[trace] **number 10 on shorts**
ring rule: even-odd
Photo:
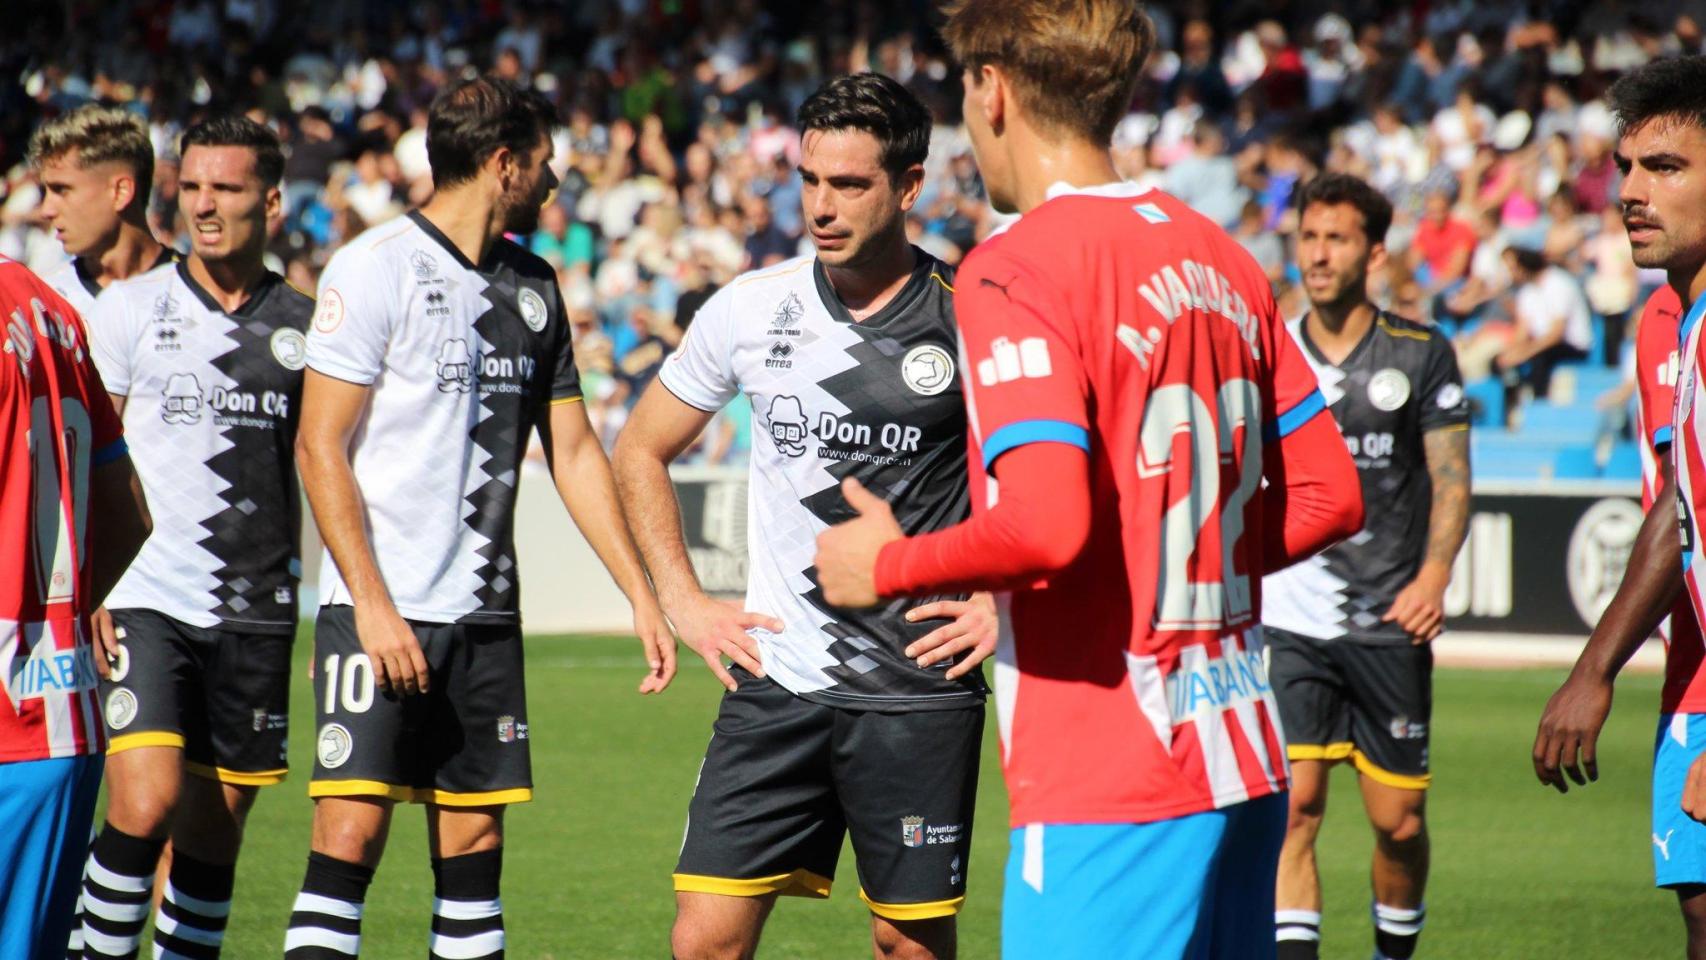
[[[347,656],[332,654],[325,658],[322,672],[324,680],[324,708],[327,715],[335,713],[340,694],[343,711],[350,713],[365,713],[372,707],[374,696],[374,677],[369,656],[364,653]]]

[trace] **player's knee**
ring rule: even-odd
[[[364,818],[345,817],[329,815],[322,809],[317,809],[313,825],[312,848],[317,852],[349,863],[376,864],[383,849],[385,832],[382,824],[377,825]]]
[[[673,960],[750,960],[753,954],[749,940],[741,931],[700,923],[694,923],[678,917],[671,931],[671,952]]]
[[[109,783],[109,797],[107,821],[122,832],[133,836],[163,839],[167,834],[180,797],[178,785],[174,783],[115,779]]]
[[[889,921],[879,917],[873,920],[873,938],[877,956],[882,960],[950,960],[954,956],[955,920],[951,916],[914,921]]]
[[[1289,801],[1287,828],[1288,836],[1300,836],[1312,838],[1319,832],[1325,814],[1326,796],[1324,791],[1313,791],[1304,793],[1293,792]]]
[[[1407,846],[1425,838],[1426,828],[1423,814],[1420,809],[1405,809],[1392,812],[1380,817],[1375,821],[1374,826],[1382,843],[1392,846]]]

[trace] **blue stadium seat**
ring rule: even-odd
[[[1479,478],[1503,480],[1527,480],[1548,478],[1553,475],[1561,445],[1548,441],[1531,438],[1497,429],[1475,430],[1471,436],[1473,473]]]
[[[1591,404],[1559,406],[1544,400],[1536,400],[1523,409],[1519,434],[1529,438],[1564,445],[1591,442],[1598,427],[1598,417]]]
[[[1563,448],[1557,452],[1554,461],[1554,477],[1560,479],[1598,479],[1601,474],[1593,446],[1576,445]]]
[[[1625,480],[1639,480],[1643,474],[1639,449],[1635,443],[1622,442],[1613,447],[1603,475],[1608,479]]]
[[[1568,368],[1568,374],[1561,370],[1555,376],[1573,376],[1575,384],[1573,406],[1590,406],[1596,402],[1600,396],[1619,385],[1623,378],[1622,371],[1616,368],[1588,365],[1580,365]]]
[[[1476,426],[1494,426],[1502,429],[1505,423],[1505,405],[1504,388],[1500,381],[1492,377],[1485,377],[1466,384],[1465,392],[1472,402],[1474,414],[1472,422]]]

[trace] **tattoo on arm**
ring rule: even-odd
[[[1448,427],[1429,431],[1424,434],[1424,450],[1432,484],[1432,496],[1426,562],[1443,564],[1448,570],[1453,565],[1467,534],[1470,504],[1469,430],[1462,427]]]

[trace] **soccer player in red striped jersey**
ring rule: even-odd
[[[948,588],[1010,590],[995,680],[1014,830],[1002,917],[1005,957],[1272,957],[1273,877],[1286,822],[1284,741],[1262,659],[1261,576],[1357,531],[1363,521],[1358,477],[1305,359],[1282,325],[1261,267],[1218,227],[1170,196],[1120,181],[1107,150],[1155,37],[1141,6],[1128,0],[969,0],[951,5],[943,34],[965,70],[965,120],[992,203],[1023,218],[969,255],[955,290],[972,451],[973,520],[951,529],[905,540],[882,498],[849,481],[845,493],[862,516],[819,537],[818,569],[827,596],[837,606]]]
[[[1669,614],[1671,631],[1653,771],[1653,840],[1656,883],[1676,891],[1685,923],[1691,958],[1706,958],[1706,827],[1685,816],[1706,817],[1706,805],[1690,795],[1706,771],[1700,764],[1706,748],[1706,679],[1701,676],[1699,565],[1689,563],[1700,542],[1696,519],[1706,487],[1706,468],[1701,465],[1702,438],[1694,414],[1698,386],[1697,319],[1706,306],[1706,226],[1699,218],[1706,196],[1706,58],[1696,56],[1654,62],[1621,79],[1608,95],[1621,132],[1615,159],[1623,173],[1620,199],[1636,265],[1666,270],[1670,284],[1644,310],[1637,342],[1640,442],[1649,448],[1643,498],[1650,508],[1633,547],[1623,581],[1566,681],[1546,704],[1532,754],[1537,778],[1561,791],[1597,779],[1596,740],[1611,706],[1613,681],[1623,664]],[[1679,324],[1682,304],[1692,304]]]
[[[146,509],[118,422],[90,357],[85,327],[74,309],[45,282],[14,261],[0,258],[0,683],[6,695],[0,706],[0,819],[7,827],[0,839],[0,956],[32,960],[64,957],[85,847],[101,777],[106,740],[97,695],[97,677],[108,669],[91,644],[89,614],[112,587],[149,533]]]

